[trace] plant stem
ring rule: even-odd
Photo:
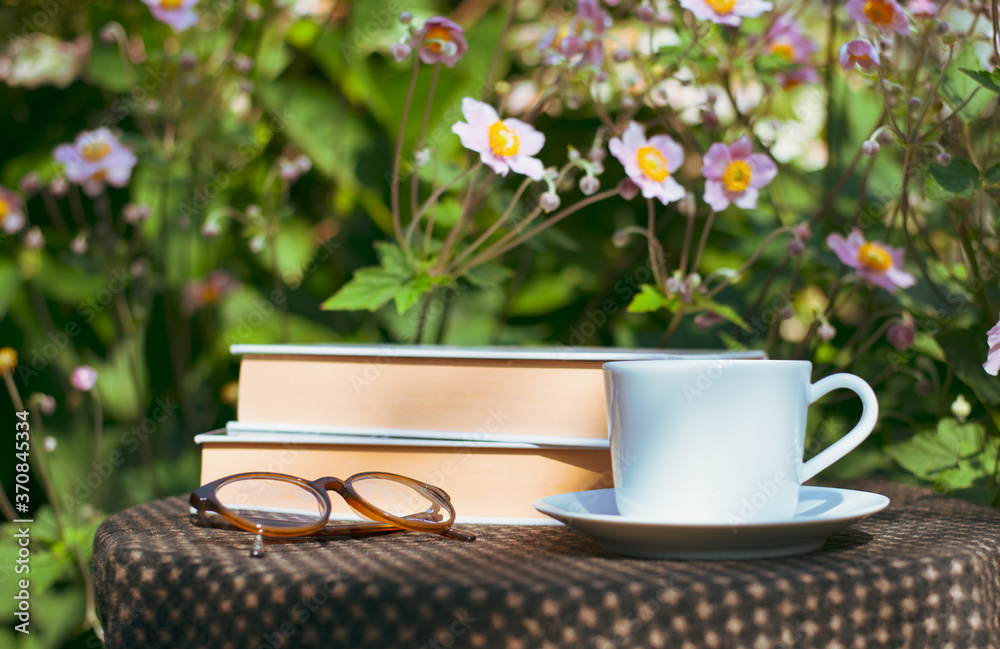
[[[529,231],[504,244],[497,242],[466,263],[455,275],[460,276],[472,268],[501,255],[511,249],[520,245],[540,232],[550,227],[584,207],[618,194],[617,187],[590,196],[564,209]],[[520,232],[532,221],[528,219],[519,225],[512,234]]]
[[[765,239],[760,246],[744,264],[731,276],[726,278],[707,293],[706,299],[710,299],[724,288],[740,277],[744,272],[750,268],[763,253],[772,240],[778,235],[782,233],[787,233],[793,231],[788,227],[780,227],[772,231]]]
[[[64,219],[59,208],[47,186],[43,186],[40,190],[41,195],[47,211],[55,224],[62,232],[69,233]]]
[[[691,267],[692,272],[697,272],[700,260],[707,243],[708,236],[712,226],[716,214],[715,210],[711,210],[704,225],[699,242],[698,248]]]
[[[403,234],[399,204],[399,172],[404,135],[420,66],[420,56],[414,56],[414,62],[410,82],[404,105],[400,127],[398,133],[393,160],[393,169],[391,181],[391,205],[394,233],[397,240],[404,249],[409,249]]]
[[[93,407],[94,427],[94,458],[95,466],[100,466],[103,431],[103,409],[96,385],[91,391]],[[94,506],[99,509],[99,501],[100,483],[94,489],[93,498]]]
[[[426,101],[420,130],[417,142],[416,152],[419,152],[423,146],[431,110],[441,67],[441,63],[437,63],[434,67]],[[411,176],[411,193],[410,197],[411,207],[411,218],[412,222],[416,222],[416,217],[418,208],[419,190],[419,174],[415,162]],[[408,240],[414,228],[410,227],[407,232],[407,238]]]
[[[665,256],[656,234],[655,204],[651,197],[647,201],[647,228],[645,233],[647,240],[647,247],[652,271],[657,287],[661,292],[665,290],[667,277]]]
[[[518,203],[522,194],[532,182],[532,178],[526,177],[519,186],[504,213],[469,246],[464,249],[460,254],[456,256],[452,264],[453,268],[457,265],[472,253],[495,233],[509,217]]]
[[[692,205],[692,209],[688,210],[683,243],[679,265],[679,269],[683,275],[687,275],[687,262],[689,258],[690,248],[693,235],[693,231],[696,212]]]

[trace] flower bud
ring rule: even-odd
[[[683,281],[675,275],[670,277],[666,280],[665,287],[667,291],[668,295],[674,295],[683,291],[684,287]]]
[[[702,124],[706,129],[714,129],[718,127],[720,122],[717,113],[713,110],[706,108],[702,108],[700,111],[700,116]]]
[[[601,147],[596,147],[588,150],[587,156],[588,160],[595,163],[599,163],[603,162],[606,158],[607,153],[605,149]]]
[[[43,443],[43,447],[46,452],[52,453],[56,450],[57,446],[57,441],[54,437],[50,436],[45,436]]]
[[[567,152],[567,157],[569,161],[574,162],[578,161],[581,157],[579,150],[574,147],[570,146]]]
[[[617,188],[620,195],[625,201],[630,201],[638,195],[639,191],[639,187],[629,178],[626,178],[618,183]]]
[[[70,251],[77,255],[81,255],[85,254],[88,248],[86,233],[82,232],[74,237],[69,244]]]
[[[580,179],[579,184],[580,189],[583,194],[589,196],[597,192],[600,187],[600,183],[598,179],[592,176],[585,176]]]
[[[398,62],[402,62],[408,59],[412,52],[411,48],[407,43],[399,42],[392,45],[390,49],[390,54],[394,61]]]
[[[561,39],[558,46],[560,53],[567,57],[573,57],[582,53],[584,49],[584,44],[580,39],[574,36],[568,36]]]
[[[426,165],[430,162],[430,151],[426,148],[422,148],[414,153],[413,164],[418,167],[422,167]]]
[[[19,189],[28,197],[30,197],[37,193],[41,187],[41,182],[37,173],[33,171],[25,174],[19,181]]]
[[[559,208],[561,202],[559,196],[553,192],[544,192],[539,199],[539,203],[542,209],[547,213],[551,212]]]
[[[719,314],[713,311],[705,311],[695,316],[694,321],[695,325],[701,329],[705,329],[724,321],[724,318]]]
[[[823,323],[817,330],[816,334],[819,339],[824,342],[829,342],[833,340],[836,335],[836,331],[834,327],[828,323]]]
[[[245,214],[249,219],[254,220],[261,218],[262,214],[262,210],[260,206],[255,204],[250,204],[245,210]]]
[[[231,60],[231,64],[233,68],[238,74],[245,75],[249,73],[253,69],[254,63],[253,58],[241,53],[234,53]]]
[[[603,162],[599,161],[592,161],[591,166],[592,171],[594,175],[600,175],[604,173],[604,169]]]
[[[39,227],[35,226],[26,231],[22,244],[27,248],[32,249],[41,249],[45,243],[45,239]]]
[[[965,399],[964,395],[959,394],[951,405],[951,409],[952,413],[960,422],[964,423],[971,413],[972,407],[970,403]]]
[[[908,102],[908,106],[913,109],[919,108],[923,102],[919,97],[914,96],[909,98]]]
[[[612,235],[611,241],[613,246],[620,249],[625,248],[628,244],[629,237],[628,233],[622,230],[616,230]]]
[[[500,80],[495,84],[494,89],[495,94],[500,97],[504,97],[510,94],[511,90],[512,90],[511,85],[508,81],[504,80]]]
[[[915,383],[914,389],[918,396],[925,397],[929,395],[932,391],[932,384],[926,377],[922,377]]]
[[[916,332],[915,322],[910,318],[903,318],[892,325],[888,330],[886,336],[890,344],[899,351],[905,351],[911,347],[914,341]]]
[[[71,374],[70,381],[73,388],[82,392],[88,392],[92,390],[96,383],[98,374],[94,368],[86,365],[82,365],[75,368]]]
[[[263,7],[259,4],[255,3],[248,3],[245,8],[243,13],[247,20],[253,22],[259,20],[263,17],[264,13]]]
[[[787,252],[790,257],[799,257],[805,250],[805,244],[799,239],[794,237],[787,242]]]
[[[778,310],[778,315],[780,319],[785,320],[790,320],[795,316],[795,312],[793,308],[790,304],[786,304]]]
[[[399,14],[399,22],[404,25],[409,25],[412,21],[412,17],[413,19],[412,13],[408,11],[405,11]]]
[[[867,140],[863,142],[861,147],[862,151],[866,156],[870,157],[874,157],[880,150],[880,146],[878,142],[873,140]]]
[[[116,33],[118,26],[116,23],[112,22],[104,25],[99,32],[99,39],[106,44],[113,44],[116,40]]]
[[[889,145],[893,144],[895,140],[895,136],[893,132],[887,129],[880,132],[877,138],[877,142],[882,145]]]
[[[609,74],[603,70],[599,70],[595,76],[595,81],[599,83],[603,83],[609,80]]]
[[[612,56],[613,61],[617,63],[623,63],[627,61],[631,58],[631,52],[627,49],[623,48],[619,48],[613,51]]]
[[[644,1],[636,10],[636,15],[639,20],[643,22],[652,22],[655,17],[655,11],[648,1]]]
[[[263,234],[259,234],[252,237],[248,242],[248,246],[251,251],[255,253],[260,253],[264,249],[265,245],[265,238]]]
[[[201,228],[201,234],[207,238],[212,238],[217,237],[221,230],[220,223],[216,220],[209,220],[204,223]]]
[[[52,194],[57,197],[64,196],[68,190],[68,183],[64,176],[56,176],[51,181],[49,187]]]
[[[135,225],[148,218],[150,211],[149,206],[132,203],[127,203],[123,209],[123,217],[127,224]]]
[[[936,157],[936,161],[939,165],[943,166],[947,166],[951,163],[952,159],[952,155],[946,152],[940,152]]]

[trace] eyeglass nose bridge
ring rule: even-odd
[[[325,491],[333,491],[343,496],[347,491],[347,485],[345,481],[339,478],[333,477],[323,477],[313,482],[316,486]]]

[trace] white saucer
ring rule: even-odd
[[[618,512],[613,489],[594,490],[556,495],[537,500],[533,505],[537,510],[595,538],[603,549],[613,553],[642,558],[675,559],[741,559],[783,556],[817,550],[823,546],[828,536],[865,517],[884,509],[890,502],[886,496],[854,490],[804,486],[799,491],[799,502],[795,515],[787,520],[769,523],[700,525],[654,522],[642,518],[621,516]]]

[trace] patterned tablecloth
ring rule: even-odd
[[[94,564],[99,607],[109,648],[192,648],[381,647],[404,648],[496,647],[506,649],[554,647],[787,648],[866,648],[1000,649],[1000,512],[935,495],[926,490],[874,482],[840,485],[888,494],[891,507],[831,537],[822,551],[786,558],[746,561],[690,562],[626,559],[603,552],[592,539],[566,527],[475,527],[479,540],[467,544],[431,535],[401,534],[361,539],[312,540],[271,545],[263,559],[250,558],[251,534],[192,526],[185,497],[173,497],[126,510],[109,518],[96,533]]]

